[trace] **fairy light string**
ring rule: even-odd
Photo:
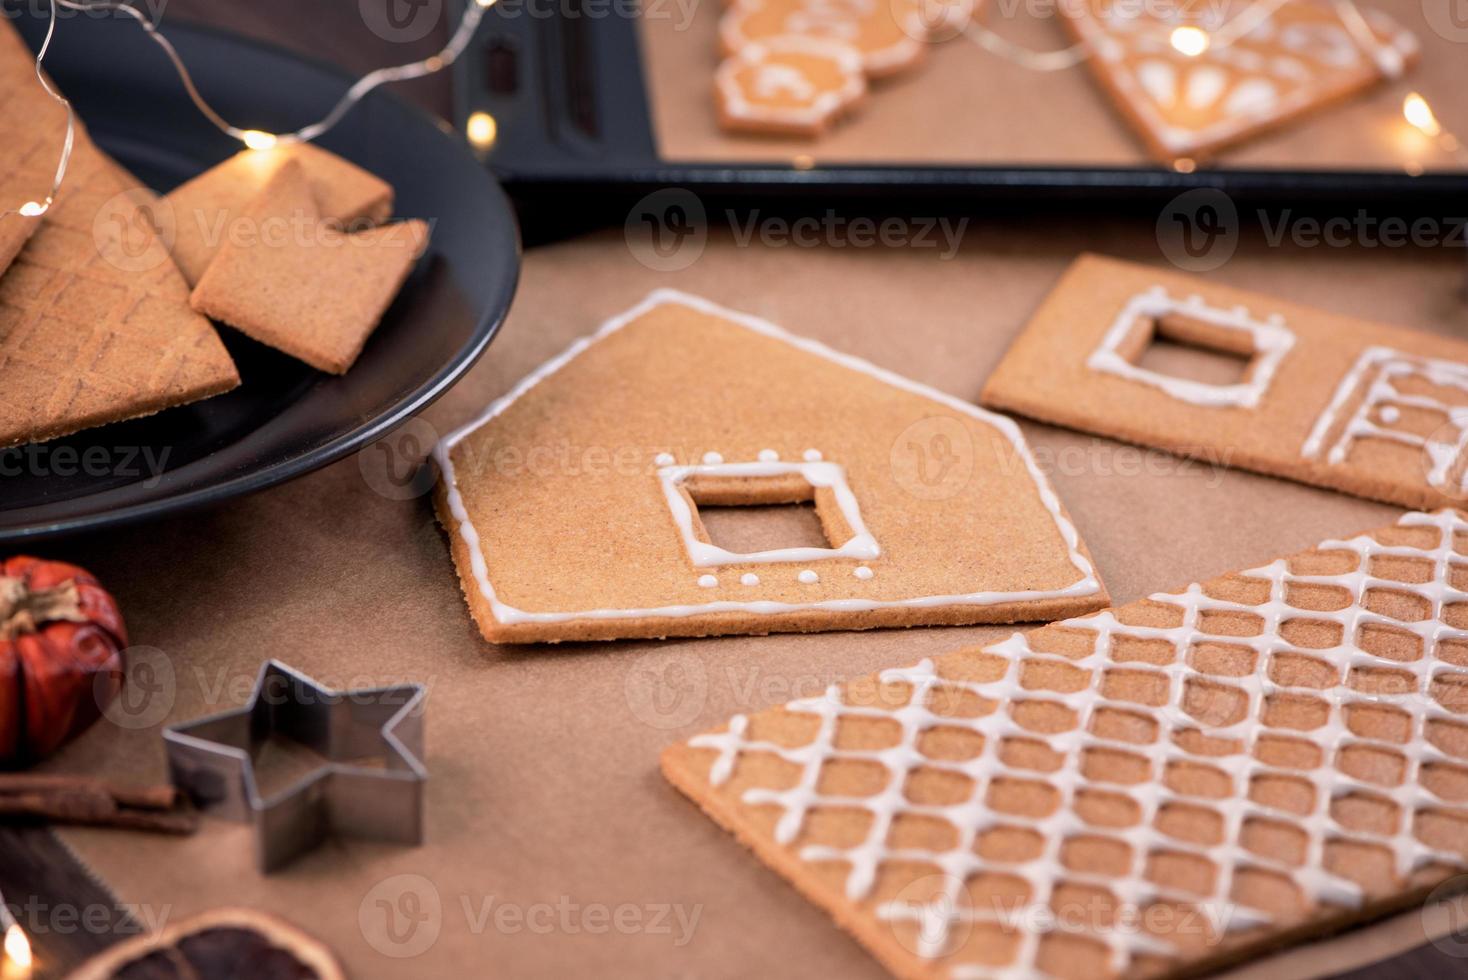
[[[47,30],[37,53],[35,64],[35,74],[38,82],[47,95],[65,109],[66,123],[62,148],[51,186],[45,197],[40,200],[29,200],[18,207],[0,211],[0,219],[14,215],[29,218],[38,218],[48,211],[59,191],[69,165],[75,142],[75,114],[70,102],[53,87],[42,67],[45,56],[52,42],[56,27],[57,9],[54,2],[50,7]]]
[[[199,91],[183,58],[151,18],[128,0],[50,0],[47,29],[34,61],[37,82],[66,112],[65,136],[51,187],[45,197],[0,212],[0,219],[13,215],[35,219],[45,214],[56,200],[68,169],[75,141],[75,113],[69,101],[54,88],[44,72],[43,64],[54,37],[59,7],[82,13],[113,12],[132,19],[163,52],[175,69],[191,102],[215,128],[251,149],[268,149],[276,146],[313,141],[333,128],[367,95],[381,85],[430,76],[454,64],[469,45],[486,12],[497,0],[470,0],[447,44],[435,54],[414,62],[377,69],[359,78],[322,119],[285,134],[237,127],[215,110]],[[1179,52],[1192,58],[1233,44],[1250,34],[1292,0],[1255,0],[1240,13],[1212,30],[1195,25],[1180,25],[1170,34],[1170,44]],[[1067,70],[1087,61],[1094,54],[1084,42],[1049,51],[1036,50],[1010,40],[974,20],[964,28],[965,36],[989,53],[1030,70],[1047,72]],[[1397,53],[1383,49],[1369,23],[1352,0],[1332,0],[1340,19],[1357,43],[1377,60],[1388,75],[1400,74],[1400,57],[1395,64],[1386,60]],[[477,146],[493,141],[493,118],[471,118],[470,139]],[[1408,120],[1413,119],[1409,103]]]
[[[45,74],[43,64],[55,33],[58,7],[83,13],[114,12],[132,19],[164,52],[175,69],[191,102],[214,127],[251,149],[266,149],[279,145],[314,141],[334,127],[368,94],[384,84],[420,78],[435,74],[452,65],[466,50],[487,11],[497,0],[469,0],[457,27],[444,47],[431,56],[414,62],[377,69],[359,78],[323,118],[289,133],[278,134],[235,126],[214,109],[199,91],[188,68],[174,46],[145,13],[125,0],[50,0],[47,32],[35,58],[36,77],[49,96],[67,110],[65,139],[51,189],[43,200],[27,202],[17,208],[0,212],[0,218],[15,214],[27,217],[40,217],[52,206],[65,178],[75,140],[75,117],[70,102],[54,89]]]

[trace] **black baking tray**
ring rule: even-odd
[[[488,111],[499,123],[497,140],[483,158],[522,206],[581,207],[606,219],[625,212],[627,202],[658,188],[677,185],[712,201],[757,198],[766,205],[784,202],[800,207],[837,202],[892,211],[942,202],[950,211],[975,206],[1155,206],[1193,188],[1218,188],[1239,202],[1330,209],[1365,202],[1400,213],[1443,213],[1443,207],[1460,206],[1468,189],[1468,173],[1437,172],[1414,176],[1403,173],[1338,170],[1314,172],[1205,168],[1188,174],[1161,167],[1005,167],[822,165],[803,170],[793,166],[670,162],[659,157],[643,66],[638,19],[630,13],[636,0],[559,0],[542,4],[519,3],[491,6],[474,44],[456,66],[456,121],[462,128],[471,112]]]

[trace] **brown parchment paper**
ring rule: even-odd
[[[926,61],[913,72],[875,84],[854,116],[818,140],[727,135],[715,123],[712,76],[718,62],[717,23],[723,4],[693,0],[644,0],[642,27],[644,59],[659,151],[667,161],[789,161],[802,154],[821,164],[898,163],[965,165],[1152,166],[1141,144],[1084,65],[1053,73],[1031,70],[987,53],[966,37],[957,37],[931,46]],[[1262,135],[1220,155],[1213,164],[1220,167],[1299,169],[1466,169],[1468,155],[1450,153],[1405,123],[1401,102],[1410,91],[1423,93],[1449,131],[1468,135],[1468,23],[1439,31],[1433,25],[1453,25],[1450,0],[1359,0],[1360,8],[1386,11],[1418,36],[1422,46],[1421,62],[1402,79],[1385,82],[1353,100]],[[988,0],[984,23],[1002,36],[1040,51],[1064,48],[1071,40],[1057,17],[1055,0]],[[1430,22],[1425,10],[1445,6]]]
[[[276,656],[332,684],[428,684],[429,843],[419,849],[335,841],[269,878],[255,872],[244,830],[214,821],[185,841],[72,830],[63,837],[144,918],[175,917],[238,902],[279,910],[336,947],[355,977],[881,977],[874,960],[661,780],[657,755],[664,746],[743,712],[819,691],[834,680],[1005,635],[1008,628],[954,628],[507,649],[483,644],[469,618],[426,495],[406,499],[382,468],[392,454],[373,449],[328,470],[210,512],[40,548],[93,569],[116,593],[125,611],[148,674],[133,678],[140,703],[127,727],[105,721],[47,767],[143,781],[165,778],[159,725],[242,703],[263,658]],[[759,315],[961,397],[974,399],[1003,350],[1070,260],[1083,249],[1161,264],[1151,225],[1097,221],[1015,222],[969,228],[962,251],[946,262],[938,249],[742,247],[716,232],[697,261],[678,273],[656,273],[638,262],[618,231],[529,252],[521,291],[504,332],[472,374],[387,447],[421,457],[431,435],[460,424],[533,368],[656,286],[675,286]],[[1023,427],[1090,547],[1117,603],[1391,521],[1398,509],[1252,474],[1223,471],[1026,422]],[[1332,310],[1445,333],[1468,329],[1461,251],[1267,249],[1248,243],[1216,279]],[[1423,919],[1415,913],[1344,940],[1291,953],[1250,975],[1298,978],[1366,962],[1425,941]],[[383,943],[389,925],[403,942]]]

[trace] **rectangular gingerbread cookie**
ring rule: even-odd
[[[1406,514],[1397,524],[1180,590],[874,675],[750,716],[671,748],[662,757],[666,778],[855,936],[897,976],[911,978],[1134,977],[1198,973],[1416,903],[1459,883],[1468,853],[1468,518],[1446,511]]]
[[[981,403],[1064,426],[1405,506],[1431,508],[1464,500],[1468,482],[1468,342],[1376,324],[1206,282],[1187,275],[1086,254],[1073,264],[1010,348],[984,388]],[[1238,378],[1188,378],[1146,358],[1146,350],[1155,339],[1230,355],[1247,362]]]
[[[658,291],[545,365],[438,446],[438,509],[472,614],[491,642],[532,642],[1047,620],[1101,607],[1106,596],[1080,538],[1013,421],[756,319],[681,293]],[[813,508],[821,538],[751,548],[709,534],[708,509],[775,506]]]

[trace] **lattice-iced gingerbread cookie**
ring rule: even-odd
[[[668,750],[662,763],[669,779],[846,928],[900,977],[1133,977],[1194,970],[1411,904],[1462,868],[1468,855],[1468,519],[1447,511],[1407,514],[1397,525],[1174,592],[870,677],[730,723]]]
[[[1379,12],[1360,13],[1353,5],[1321,0],[1290,0],[1234,41],[1227,35],[1254,23],[1256,0],[1224,0],[1220,3],[1161,5],[1110,0],[1082,0],[1061,5],[1068,27],[1092,50],[1091,69],[1158,160],[1204,157],[1300,115],[1359,93],[1383,79],[1401,76],[1419,54],[1418,44],[1413,35]]]
[[[721,125],[728,130],[801,136],[818,136],[861,102],[867,91],[859,54],[847,44],[826,40],[784,35],[762,43],[748,45],[721,63],[716,74],[716,102]]]
[[[1051,619],[1101,607],[1106,599],[1083,544],[1013,422],[767,323],[683,294],[661,290],[544,366],[435,449],[441,475],[437,501],[469,606],[485,637],[496,643],[797,631]],[[739,519],[780,517],[771,540]]]
[[[1435,507],[1468,499],[1468,342],[1370,323],[1212,284],[1184,275],[1094,256],[1084,256],[1073,265],[1007,353],[983,390],[982,403],[1090,432],[1410,507]],[[1179,346],[1214,351],[1223,374],[1207,378],[1173,360]]]

